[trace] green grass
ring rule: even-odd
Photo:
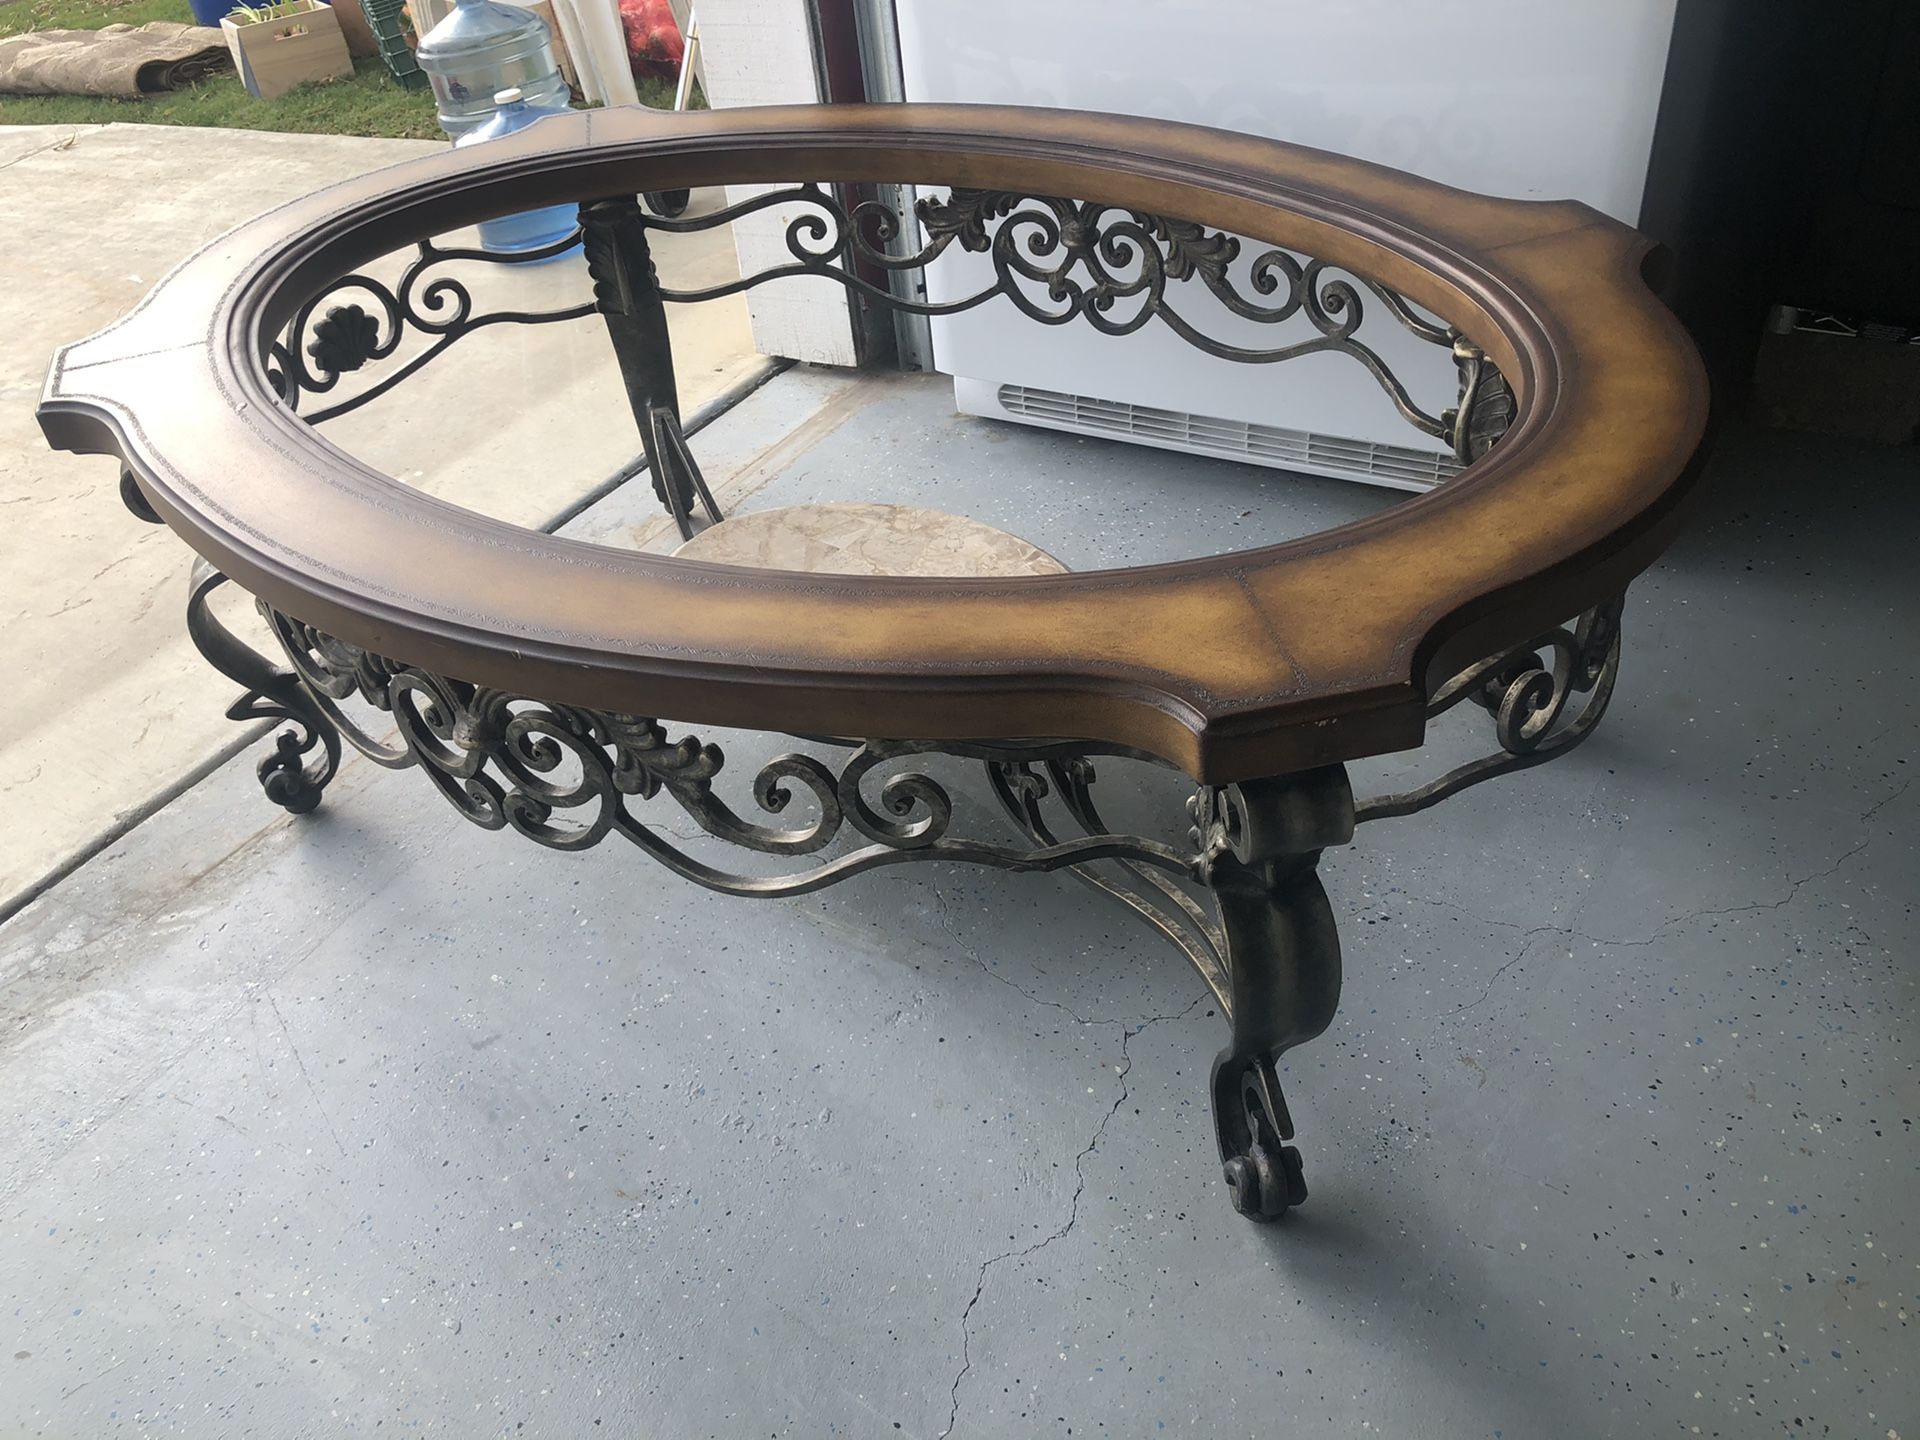
[[[353,76],[299,87],[274,101],[260,101],[249,95],[231,71],[189,89],[137,100],[66,96],[0,96],[0,124],[35,125],[114,123],[170,124],[288,132],[407,138],[441,138],[430,91],[405,91],[393,82],[378,58],[356,61]],[[0,35],[52,28],[91,29],[118,22],[141,24],[155,19],[193,23],[188,0],[14,0],[0,4]],[[638,82],[642,104],[670,108],[673,88],[669,82],[643,79]]]
[[[191,23],[191,9],[179,0],[125,0],[124,4],[110,0],[15,0],[0,6],[0,35],[18,34],[28,30],[59,29],[91,29],[114,23],[140,24],[153,20],[178,20]]]
[[[0,96],[0,124],[79,124],[127,122],[383,137],[440,138],[430,91],[402,91],[377,59],[356,61],[352,77],[301,86],[272,102],[250,97],[232,71],[187,89],[138,100],[69,96]],[[194,23],[186,0],[16,0],[0,7],[0,35],[55,28],[90,29],[118,22],[141,24],[155,19]]]

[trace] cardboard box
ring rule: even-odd
[[[1770,427],[1833,434],[1893,446],[1920,445],[1920,343],[1800,331],[1765,334],[1757,359],[1751,403],[1759,422]]]

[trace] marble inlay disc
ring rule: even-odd
[[[737,514],[691,538],[674,552],[677,557],[715,563],[813,573],[931,577],[1005,577],[1059,574],[1068,570],[1058,560],[1020,538],[968,518],[914,507],[863,503],[824,503]]]

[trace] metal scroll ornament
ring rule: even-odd
[[[1427,316],[1388,287],[1281,248],[1265,248],[1241,268],[1242,241],[1196,223],[1088,201],[964,187],[918,201],[911,223],[876,199],[845,206],[830,189],[811,182],[774,190],[705,214],[675,219],[635,212],[643,229],[680,234],[709,230],[767,209],[795,211],[782,232],[789,259],[720,285],[701,288],[652,287],[659,303],[699,303],[796,276],[827,279],[879,305],[919,315],[956,315],[1000,298],[1042,325],[1081,323],[1118,337],[1159,322],[1202,353],[1243,364],[1274,364],[1316,353],[1343,354],[1364,367],[1410,426],[1451,446],[1463,464],[1486,452],[1513,419],[1512,393],[1487,356],[1455,328]],[[444,268],[457,263],[529,264],[562,254],[579,242],[578,232],[541,250],[509,257],[422,241],[394,286],[360,273],[349,274],[303,305],[269,355],[268,377],[290,405],[334,391],[342,376],[395,357],[410,333],[425,343],[375,384],[308,415],[316,423],[358,408],[418,371],[469,333],[500,323],[543,324],[582,318],[606,307],[604,296],[548,311],[482,311],[465,283]],[[1419,339],[1453,350],[1460,372],[1460,403],[1437,415],[1421,407],[1385,360],[1359,333],[1374,304]],[[862,274],[919,270],[955,246],[990,258],[993,279],[969,294],[937,303],[902,296]],[[1234,344],[1205,332],[1175,300],[1179,285],[1196,281],[1231,315],[1267,326],[1303,320],[1306,333],[1272,347]]]
[[[946,858],[1017,870],[1049,870],[1109,858],[1179,874],[1193,871],[1194,857],[1157,841],[1106,833],[1083,791],[1092,774],[1084,746],[869,741],[851,747],[834,765],[803,752],[777,756],[759,769],[748,786],[754,814],[743,814],[715,790],[727,762],[721,748],[690,735],[674,737],[658,719],[551,703],[385,660],[263,606],[262,613],[285,649],[295,675],[349,742],[391,768],[419,765],[442,795],[469,821],[486,829],[511,829],[551,849],[582,851],[618,833],[682,876],[727,894],[798,895],[873,868],[913,859]],[[954,801],[945,786],[910,766],[919,757],[937,753],[984,761],[997,779],[1026,843],[1010,844],[953,836]],[[863,845],[790,874],[767,876],[731,873],[704,862],[635,810],[637,802],[668,799],[711,838],[781,858],[814,856],[850,833]],[[1047,787],[1032,769],[1053,765],[1081,834],[1059,839],[1028,807]],[[339,702],[355,697],[390,715],[399,743],[388,744],[354,721]]]
[[[1621,619],[1624,597],[1617,597],[1583,614],[1571,627],[1559,626],[1528,644],[1475,663],[1438,688],[1426,709],[1430,720],[1468,700],[1492,717],[1498,751],[1459,766],[1414,790],[1372,798],[1356,807],[1359,821],[1410,815],[1487,779],[1540,764],[1572,749],[1592,733],[1606,712],[1616,683],[1621,651]]]
[[[681,876],[726,894],[765,896],[807,893],[864,871],[918,859],[946,859],[1026,872],[1070,868],[1172,940],[1217,994],[1228,984],[1225,938],[1187,883],[1210,884],[1216,852],[1251,823],[1235,811],[1234,787],[1201,787],[1192,803],[1194,825],[1186,847],[1112,831],[1093,799],[1096,760],[1103,755],[1163,765],[1145,752],[1081,742],[977,743],[867,740],[828,761],[794,751],[762,765],[747,787],[753,811],[743,814],[715,789],[727,763],[721,748],[691,735],[675,736],[656,718],[558,704],[449,678],[380,657],[261,605],[261,611],[286,652],[293,673],[279,672],[209,622],[200,590],[191,621],[211,660],[250,688],[237,710],[294,719],[299,727],[262,766],[262,782],[299,791],[299,808],[309,808],[336,765],[340,737],[390,769],[417,765],[461,815],[485,829],[511,829],[550,849],[582,851],[617,833]],[[1469,701],[1491,717],[1496,749],[1413,790],[1364,800],[1354,808],[1359,822],[1411,814],[1492,777],[1546,762],[1586,740],[1605,713],[1619,668],[1621,603],[1617,598],[1523,646],[1471,665],[1434,693],[1430,717]],[[693,853],[633,807],[664,797],[716,841],[777,857],[817,857],[850,833],[859,846],[782,875],[751,875],[718,868]],[[915,764],[941,754],[979,762],[1020,843],[956,836],[951,792]],[[357,722],[341,703],[355,698],[390,716],[399,738],[390,743]],[[301,786],[287,764],[325,740],[327,762]]]
[[[1256,255],[1246,269],[1244,292],[1230,271],[1242,251],[1239,239],[1190,222],[1087,201],[958,187],[944,197],[923,197],[915,207],[922,243],[905,248],[900,220],[879,201],[863,201],[850,211],[815,183],[767,193],[710,215],[674,221],[648,217],[649,227],[676,232],[699,230],[775,206],[807,206],[784,230],[791,261],[733,282],[700,290],[663,290],[668,301],[693,302],[736,293],[778,277],[812,275],[831,279],[879,303],[916,314],[948,316],[1003,297],[1030,318],[1053,326],[1081,320],[1108,335],[1127,335],[1157,320],[1202,352],[1240,363],[1269,364],[1323,352],[1344,354],[1363,364],[1409,424],[1429,435],[1454,443],[1456,411],[1437,416],[1420,408],[1386,362],[1357,335],[1367,313],[1362,291],[1377,299],[1398,324],[1428,342],[1453,348],[1460,332],[1420,314],[1403,296],[1364,278],[1343,276],[1326,263],[1274,247]],[[902,298],[854,273],[861,264],[888,270],[920,269],[955,245],[991,257],[994,280],[966,296],[939,303]],[[1314,333],[1291,343],[1264,348],[1235,345],[1205,333],[1171,302],[1168,283],[1198,280],[1231,314],[1275,326],[1302,315]]]
[[[466,283],[441,269],[459,262],[524,265],[555,258],[579,243],[576,235],[544,247],[508,256],[421,240],[398,281],[391,286],[361,272],[343,276],[299,308],[282,338],[269,346],[267,376],[284,401],[297,410],[303,398],[333,392],[343,376],[394,356],[410,333],[426,341],[423,347],[375,383],[337,403],[314,410],[305,418],[316,424],[358,408],[393,389],[470,333],[497,324],[547,324],[590,316],[596,307],[589,301],[549,311],[479,310]]]
[[[1414,812],[1485,778],[1559,755],[1592,732],[1610,696],[1619,655],[1619,602],[1603,605],[1535,642],[1470,666],[1435,693],[1433,714],[1469,699],[1491,715],[1499,750],[1411,792],[1355,805],[1343,765],[1196,790],[1188,805],[1192,824],[1183,846],[1110,830],[1093,801],[1095,766],[1106,757],[1161,763],[1141,751],[1076,742],[814,742],[841,750],[831,761],[797,751],[769,759],[749,780],[750,812],[725,800],[716,786],[727,765],[720,748],[649,717],[565,705],[453,679],[376,654],[260,604],[291,668],[281,669],[232,634],[208,602],[226,578],[203,561],[194,568],[188,628],[207,659],[245,688],[229,716],[289,722],[258,769],[267,796],[294,813],[312,809],[337,769],[344,739],[389,768],[418,767],[462,817],[487,830],[511,829],[550,849],[584,851],[616,833],[679,875],[723,894],[797,896],[878,867],[935,859],[1032,872],[1065,870],[1119,902],[1176,945],[1207,985],[1233,1033],[1212,1067],[1212,1105],[1223,1176],[1236,1210],[1271,1221],[1307,1198],[1301,1158],[1281,1083],[1280,1056],[1326,1030],[1339,1000],[1338,928],[1316,869],[1322,848],[1351,841],[1356,821]],[[981,762],[1013,838],[972,838],[956,831],[954,794],[919,766],[936,754]],[[715,841],[798,862],[783,874],[741,874],[701,859],[646,803],[671,805]],[[363,703],[392,722],[393,742],[356,723],[346,705]]]
[[[548,848],[577,852],[618,834],[684,878],[729,895],[772,896],[806,893],[872,869],[919,860],[945,860],[1027,872],[1069,869],[1170,939],[1217,994],[1227,994],[1226,938],[1191,888],[1205,881],[1212,834],[1196,827],[1185,847],[1111,830],[1091,794],[1099,754],[1164,765],[1143,752],[1077,743],[982,743],[867,740],[827,760],[796,752],[774,757],[746,786],[753,812],[742,813],[715,789],[728,763],[721,748],[691,735],[673,736],[659,719],[551,703],[459,681],[384,659],[262,605],[261,611],[293,666],[286,685],[309,695],[323,725],[390,769],[417,766],[463,817],[486,830],[511,829]],[[1014,828],[1012,840],[958,836],[950,790],[917,766],[940,755],[982,763],[994,798]],[[694,854],[639,804],[667,800],[716,841],[775,857],[820,857],[789,873],[753,876],[720,868]],[[399,739],[391,744],[357,723],[341,703],[354,698],[390,716]],[[829,857],[822,853],[851,835],[856,846]]]

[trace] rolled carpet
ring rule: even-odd
[[[154,20],[138,27],[117,23],[98,30],[44,30],[0,38],[0,93],[138,98],[189,86],[231,67],[232,60],[220,29]]]

